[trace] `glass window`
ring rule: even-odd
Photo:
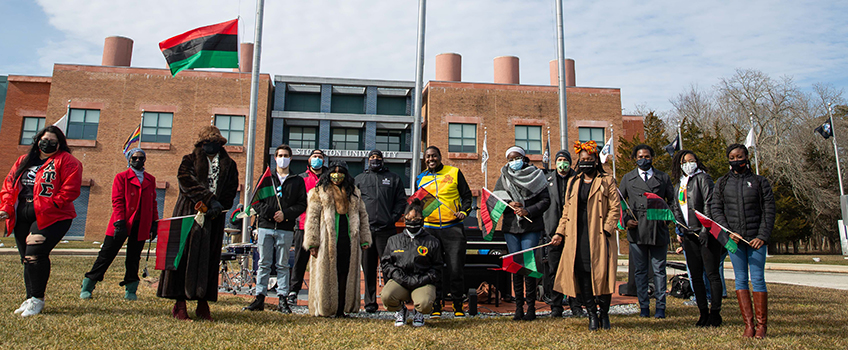
[[[579,130],[579,138],[580,142],[587,142],[593,139],[597,144],[599,150],[603,148],[605,141],[604,133],[606,129],[602,128],[580,127]]]
[[[33,138],[45,125],[45,117],[24,117],[23,121],[21,134],[20,145],[31,145],[33,142]]]
[[[307,127],[294,126],[286,128],[288,129],[287,139],[284,142],[293,148],[315,149],[317,145],[318,134],[317,127]]]
[[[336,128],[332,130],[332,149],[351,150],[359,150],[364,147],[361,143],[362,138],[361,135],[361,129],[349,128]]]
[[[403,96],[377,96],[377,106],[376,113],[382,115],[407,115],[407,97]]]
[[[321,99],[319,93],[295,92],[289,91],[286,95],[284,110],[287,111],[316,112],[320,112]]]
[[[376,135],[376,148],[382,151],[409,151],[409,146],[407,142],[409,138],[409,131],[403,130],[388,130],[378,129]]]
[[[173,118],[173,113],[155,112],[144,112],[141,135],[141,142],[170,143]]]
[[[223,137],[224,137],[228,140],[227,144],[230,145],[239,146],[243,145],[244,141],[245,118],[244,116],[222,115],[215,115],[215,121],[216,127],[218,127]]]
[[[541,126],[537,126],[515,125],[515,144],[525,149],[526,154],[542,154],[542,139]]]
[[[96,140],[99,122],[100,110],[86,109],[70,109],[70,112],[67,129],[67,133],[66,137],[69,139],[73,139]]]
[[[476,153],[476,147],[477,143],[476,138],[477,124],[465,124],[451,123],[449,126],[449,152],[470,153]]]
[[[365,98],[365,95],[354,94],[333,94],[331,98],[331,113],[365,114],[364,104]]]

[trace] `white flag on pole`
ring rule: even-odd
[[[749,150],[749,151],[754,150],[752,149],[756,147],[756,144],[754,130],[753,126],[752,126],[748,133],[746,138],[745,145]]]
[[[606,162],[608,157],[613,156],[614,156],[614,151],[612,146],[613,142],[613,138],[611,137],[600,151],[600,158],[602,165]]]
[[[484,139],[481,158],[481,172],[485,174],[486,172],[487,162],[489,158],[489,155],[487,149],[487,134],[484,134]]]
[[[66,114],[56,121],[53,125],[61,129],[64,134],[67,134],[68,117],[67,112]]]

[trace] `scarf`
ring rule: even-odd
[[[688,189],[687,189],[690,178],[702,172],[702,169],[697,169],[694,173],[690,175],[682,176],[680,180],[680,185],[678,193],[678,200],[684,220],[685,224],[689,227],[689,221],[688,198]]]
[[[207,157],[208,162],[209,160],[208,183],[210,192],[217,195],[217,184],[219,176],[220,169],[219,162],[219,154],[216,154],[211,160]]]
[[[547,180],[541,170],[531,165],[518,170],[513,170],[507,165],[501,168],[501,176],[504,181],[504,185],[512,200],[519,203],[524,207],[526,199],[530,198],[546,190],[548,185]]]
[[[138,170],[134,168],[130,167],[135,174],[139,181],[140,186],[143,182],[144,176],[144,170]]]

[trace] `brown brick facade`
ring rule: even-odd
[[[17,158],[28,150],[30,146],[20,146],[23,117],[46,117],[52,78],[46,77],[22,76],[10,75],[2,126],[0,130],[0,172],[4,178],[13,165]]]

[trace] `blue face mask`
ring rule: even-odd
[[[313,169],[317,169],[321,168],[323,164],[323,160],[320,158],[312,158],[310,162],[310,164]]]
[[[519,170],[523,167],[524,163],[523,160],[519,160],[521,159],[517,160],[511,161],[508,163],[510,168],[511,169],[515,171]]]

